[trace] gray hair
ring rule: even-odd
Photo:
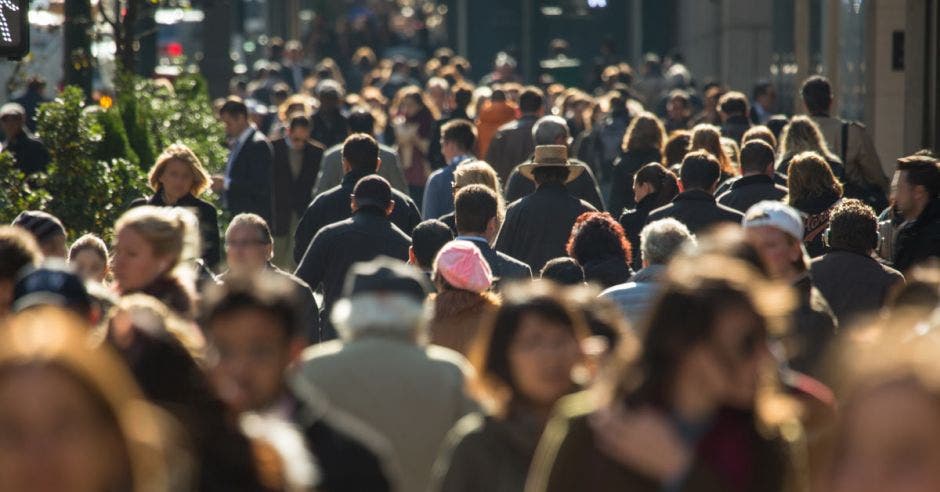
[[[649,223],[643,228],[640,234],[640,246],[643,259],[649,264],[665,264],[687,243],[694,245],[696,240],[686,225],[673,218],[666,218]]]
[[[256,214],[250,213],[241,213],[234,217],[226,230],[225,236],[227,237],[230,231],[238,227],[245,226],[254,228],[258,234],[259,240],[267,244],[273,244],[273,237],[270,228],[265,219]]]
[[[565,119],[555,115],[542,116],[532,127],[533,145],[552,145],[557,141],[558,137],[563,136],[566,142],[570,136],[569,130]]]
[[[433,307],[432,303],[416,300],[410,295],[393,293],[387,294],[364,293],[341,299],[333,307],[330,317],[341,339],[348,341],[371,335],[391,336],[407,339],[421,345],[426,344],[428,338],[427,323],[433,316]]]

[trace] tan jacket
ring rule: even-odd
[[[821,116],[811,116],[812,120],[819,126],[825,138],[830,151],[843,160],[847,180],[857,185],[872,184],[876,185],[888,194],[890,183],[883,170],[872,139],[862,124],[855,122],[849,123],[848,128],[846,151],[842,150],[842,134],[843,120],[836,118]]]
[[[454,351],[438,346],[421,346],[409,340],[392,335],[363,335],[359,338],[345,342],[336,340],[309,347],[303,354],[297,377],[301,377],[325,394],[330,404],[358,419],[388,439],[401,468],[401,486],[398,490],[405,492],[421,492],[427,489],[437,454],[447,434],[457,421],[469,413],[477,411],[479,407],[465,394],[465,381],[471,370],[465,359]]]

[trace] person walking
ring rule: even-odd
[[[775,159],[773,147],[762,140],[752,140],[744,144],[741,151],[741,166],[742,176],[731,181],[727,190],[719,196],[717,200],[719,204],[732,208],[742,213],[746,212],[749,208],[760,201],[771,200],[782,201],[787,194],[788,189],[775,183],[773,178]]]
[[[379,156],[380,148],[374,138],[366,134],[353,134],[348,137],[344,143],[342,151],[343,166],[345,175],[341,184],[315,197],[303,214],[294,233],[294,259],[298,265],[313,239],[320,230],[333,223],[349,218],[353,212],[350,206],[350,198],[356,184],[364,177],[376,175],[382,164]],[[410,234],[413,229],[421,220],[421,216],[415,203],[405,194],[396,190],[391,190],[391,197],[395,205],[390,212],[390,220],[406,234]]]
[[[858,199],[846,199],[833,208],[828,228],[824,233],[824,241],[830,249],[828,253],[811,261],[810,272],[816,286],[827,300],[841,326],[849,326],[861,316],[875,314],[883,307],[890,291],[904,283],[904,276],[896,270],[881,264],[873,256],[879,241],[877,218],[871,208]]]
[[[501,182],[505,183],[516,166],[526,160],[527,156],[532,152],[535,146],[533,141],[532,128],[543,112],[544,98],[543,92],[535,87],[526,87],[519,96],[519,102],[521,114],[519,118],[500,127],[490,143],[484,158],[496,171]]]
[[[271,220],[272,199],[271,195],[273,148],[262,132],[253,127],[248,120],[248,109],[244,102],[237,98],[229,98],[220,108],[219,115],[231,144],[230,151],[224,174],[213,176],[212,189],[222,196],[225,207],[232,216],[242,213],[255,213],[267,221]]]
[[[387,258],[377,258],[372,261],[353,265],[345,279],[342,298],[332,316],[342,338],[313,346],[305,350],[294,378],[319,389],[332,406],[353,416],[375,430],[391,443],[393,453],[401,467],[399,491],[427,491],[436,456],[448,432],[459,419],[479,408],[464,392],[470,368],[463,356],[449,349],[426,344],[425,301],[429,287],[423,273],[407,264]]]
[[[323,305],[321,311],[321,340],[331,340],[337,338],[337,334],[330,320],[330,315],[336,302],[341,298],[346,274],[355,263],[372,260],[380,255],[407,261],[409,256],[410,237],[389,219],[395,205],[389,183],[379,176],[366,176],[357,182],[352,195],[352,217],[326,226],[316,234],[300,261],[294,274],[314,289],[323,288]]]
[[[213,270],[219,265],[221,258],[221,250],[218,221],[218,212],[212,204],[200,198],[209,187],[211,178],[199,159],[186,144],[172,144],[158,156],[154,165],[148,173],[148,184],[155,193],[150,197],[138,199],[131,203],[130,207],[145,205],[164,207],[181,207],[191,210],[198,218],[202,249],[201,258],[206,268]]]
[[[285,269],[292,270],[296,265],[293,256],[293,248],[294,232],[312,197],[311,193],[320,170],[320,164],[325,148],[321,143],[310,139],[310,120],[302,114],[295,114],[289,119],[287,136],[272,141],[273,155],[272,167],[273,173],[272,186],[273,210],[271,227],[274,238],[274,263]]]
[[[445,215],[453,211],[453,189],[454,173],[457,167],[465,163],[475,160],[472,151],[477,134],[477,130],[469,120],[457,119],[445,123],[441,129],[441,138],[440,145],[447,165],[431,173],[424,190],[424,197],[422,203],[422,216],[429,218],[437,218]]]
[[[719,162],[713,155],[704,150],[689,152],[683,160],[680,172],[680,178],[684,191],[675,196],[671,203],[649,213],[647,223],[666,218],[674,218],[686,225],[692,233],[698,233],[720,223],[740,223],[743,215],[738,211],[717,203],[713,194],[718,184],[721,173]]]
[[[545,145],[536,147],[532,163],[520,167],[520,173],[534,180],[538,187],[534,193],[511,204],[506,212],[506,218],[496,241],[496,249],[529,265],[533,271],[539,270],[548,260],[564,255],[571,228],[582,213],[596,211],[592,205],[571,195],[566,185],[574,180],[583,169],[570,163],[567,157],[567,147],[560,145]]]
[[[831,115],[834,96],[829,80],[819,75],[807,78],[803,83],[800,90],[802,100],[811,119],[817,126],[825,139],[827,146],[843,163],[845,170],[846,197],[860,198],[877,210],[885,209],[890,185],[883,169],[871,136],[865,126],[858,122],[845,120]]]
[[[547,115],[538,119],[532,127],[532,137],[535,145],[564,145],[570,149],[571,138],[567,122],[563,118],[553,115]],[[589,203],[599,210],[604,210],[604,204],[596,178],[588,165],[582,161],[571,157],[570,162],[581,169],[577,177],[567,185],[569,192],[574,196]],[[510,203],[529,195],[536,190],[536,184],[532,179],[528,178],[520,172],[520,166],[532,163],[532,156],[530,155],[522,163],[514,168],[505,184],[505,200]]]

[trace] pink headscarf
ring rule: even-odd
[[[476,246],[466,240],[455,240],[448,243],[441,249],[436,258],[434,268],[435,275],[439,273],[450,285],[458,289],[476,292],[483,292],[489,289],[493,281],[493,276],[489,265]]]

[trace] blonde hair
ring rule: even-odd
[[[744,133],[741,140],[741,145],[742,147],[748,142],[752,140],[760,140],[765,142],[771,146],[776,151],[778,143],[776,138],[771,130],[766,125],[756,125],[758,126],[753,126]]]
[[[121,472],[109,486],[121,490],[145,491],[173,490],[170,465],[174,459],[170,452],[176,446],[170,431],[173,423],[166,421],[161,412],[147,401],[120,356],[105,344],[95,344],[86,323],[71,313],[55,307],[40,307],[7,319],[0,327],[0,375],[4,379],[15,377],[19,368],[39,368],[67,374],[88,396],[100,402],[110,431],[117,433],[124,455],[111,458],[120,461]]]
[[[200,247],[197,220],[194,214],[186,209],[178,207],[166,207],[142,206],[131,209],[119,218],[115,227],[116,234],[125,228],[129,228],[140,235],[151,247],[155,256],[170,258],[172,266],[171,270],[185,261],[198,258],[200,253]]]
[[[167,147],[158,157],[154,165],[149,172],[148,179],[149,186],[155,191],[159,189],[160,185],[160,180],[169,162],[176,160],[186,164],[189,168],[193,176],[193,185],[190,193],[194,196],[199,196],[207,190],[210,184],[210,176],[195,153],[187,146],[181,143],[174,143]]]
[[[655,149],[661,152],[663,148],[666,132],[663,125],[657,116],[649,112],[643,112],[632,119],[627,129],[622,142],[622,151],[632,150]]]
[[[728,174],[736,174],[730,159],[722,146],[720,129],[714,125],[706,124],[700,124],[693,127],[689,147],[689,152],[700,150],[704,150],[710,153],[719,161],[720,167],[722,172]]]
[[[108,314],[108,324],[112,324],[115,317],[122,313],[128,315],[134,327],[151,334],[165,332],[178,341],[197,362],[205,363],[206,341],[200,330],[192,323],[181,318],[165,304],[158,299],[146,294],[134,293],[121,297],[117,304],[111,308]]]
[[[316,102],[312,97],[305,94],[295,94],[290,96],[278,106],[278,117],[281,122],[288,123],[289,116],[299,112],[308,117],[312,115],[316,107]]]
[[[490,164],[484,161],[474,161],[458,166],[453,175],[453,188],[454,192],[469,185],[477,184],[485,186],[490,189],[496,194],[497,200],[497,221],[501,224],[504,217],[505,208],[505,204],[498,176]]]
[[[803,152],[792,157],[788,170],[787,185],[789,191],[786,203],[792,205],[796,202],[807,199],[824,196],[829,193],[835,194],[841,197],[843,193],[843,187],[834,176],[828,163],[815,152]]]
[[[780,162],[783,162],[802,152],[812,151],[829,161],[840,161],[829,149],[825,139],[817,124],[809,116],[793,116],[788,125],[784,127],[780,141]]]

